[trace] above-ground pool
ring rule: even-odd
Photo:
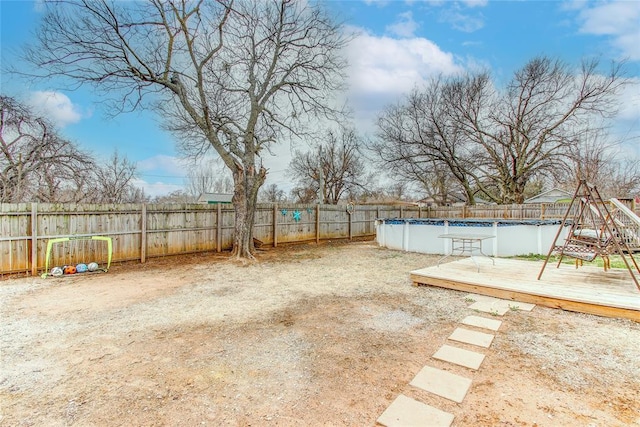
[[[451,240],[437,237],[444,234],[460,234],[491,235],[495,238],[483,240],[482,245],[482,251],[486,254],[492,256],[509,256],[535,254],[546,255],[550,248],[561,224],[561,220],[509,220],[487,219],[377,219],[376,224],[376,239],[379,246],[406,251],[431,254],[449,254],[451,250]],[[558,239],[559,243],[563,243],[569,228],[567,225],[562,231]]]

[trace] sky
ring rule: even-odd
[[[356,128],[363,137],[374,137],[375,119],[385,106],[398,101],[413,88],[425,83],[431,77],[481,69],[489,70],[497,84],[505,84],[517,69],[536,56],[543,55],[558,58],[577,67],[583,58],[599,58],[604,65],[613,60],[626,60],[626,73],[631,82],[620,96],[621,108],[613,128],[613,138],[626,140],[626,149],[640,158],[640,1],[489,1],[485,0],[433,1],[352,0],[323,2],[350,30],[358,33],[345,51],[349,61],[349,94]],[[151,111],[140,111],[109,118],[105,113],[100,99],[88,89],[62,92],[55,82],[30,84],[6,72],[7,65],[20,67],[19,56],[22,46],[31,41],[42,16],[41,1],[22,1],[0,0],[0,93],[14,97],[39,109],[58,125],[61,134],[101,159],[107,160],[115,150],[137,164],[138,178],[136,183],[152,198],[183,188],[190,165],[176,151],[176,141],[157,124],[160,118]],[[288,142],[278,145],[271,155],[263,154],[268,173],[266,185],[274,183],[287,192],[294,186],[293,178],[286,173],[292,150],[302,150],[307,147],[302,140],[292,147]]]

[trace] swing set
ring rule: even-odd
[[[581,180],[570,203],[538,276],[539,281],[552,254],[560,255],[556,268],[559,268],[563,258],[567,256],[575,259],[576,268],[582,265],[584,261],[590,262],[595,260],[598,256],[602,259],[605,271],[610,269],[610,255],[620,255],[636,286],[640,291],[640,285],[636,272],[640,275],[640,268],[629,245],[630,240],[638,240],[639,237],[633,229],[615,216],[618,210],[635,222],[640,222],[639,218],[616,199],[610,200],[614,206],[612,211],[602,199],[595,185],[589,183],[585,180]],[[569,229],[563,245],[558,243],[562,230],[568,225]],[[573,217],[568,218],[573,211]]]

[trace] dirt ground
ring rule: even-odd
[[[455,414],[454,426],[640,426],[640,323],[536,307],[532,312],[510,311],[503,317],[503,324],[477,372],[430,358],[466,315],[478,314],[468,308],[469,294],[436,288],[412,286],[407,272],[434,264],[436,257],[378,248],[374,242],[333,243],[283,246],[261,252],[257,263],[241,265],[228,259],[228,254],[209,254],[152,260],[145,264],[116,265],[107,273],[58,278],[20,278],[0,281],[1,317],[0,425],[7,426],[250,426],[370,426],[400,393]],[[425,364],[472,378],[472,387],[460,405],[408,385]]]

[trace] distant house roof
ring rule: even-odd
[[[217,193],[202,193],[199,197],[197,201],[198,203],[217,204],[228,204],[232,203],[233,194]]]
[[[541,193],[528,199],[524,200],[524,204],[535,203],[554,203],[566,199],[571,199],[573,195],[565,190],[555,188]]]

